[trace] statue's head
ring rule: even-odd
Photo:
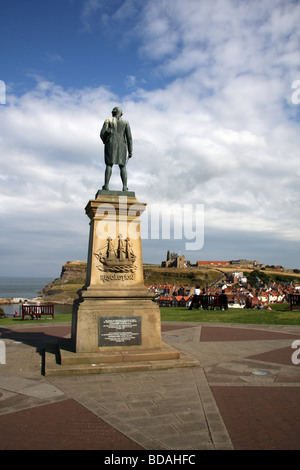
[[[120,107],[115,107],[114,109],[113,107],[112,114],[113,116],[119,118],[123,115],[122,110]]]

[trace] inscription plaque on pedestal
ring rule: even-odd
[[[141,345],[141,316],[130,316],[128,317],[99,317],[99,347],[120,346],[126,346]]]

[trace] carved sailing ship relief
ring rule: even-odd
[[[106,244],[103,249],[96,253],[93,254],[101,264],[96,267],[101,271],[113,273],[134,273],[138,267],[133,263],[135,263],[136,257],[131,246],[129,238],[123,239],[122,235],[119,235],[116,246],[115,245],[113,240],[109,237],[107,239]]]

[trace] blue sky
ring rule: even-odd
[[[33,87],[32,76],[42,76],[66,88],[81,88],[103,86],[111,87],[118,91],[124,92],[124,83],[131,70],[136,67],[137,59],[136,49],[127,48],[126,53],[118,40],[116,32],[110,30],[109,26],[105,26],[101,18],[105,11],[111,12],[123,2],[86,2],[79,0],[28,1],[24,2],[18,1],[6,2],[2,7],[1,24],[2,62],[4,67],[3,74],[3,79],[12,86],[12,90],[20,93]],[[97,8],[93,9],[92,4],[97,4]],[[97,18],[92,18],[95,10]]]
[[[134,190],[138,199],[153,207],[157,205],[162,213],[177,205],[204,205],[204,246],[198,250],[186,250],[186,240],[145,239],[143,243],[144,261],[158,263],[164,259],[168,249],[179,252],[192,261],[212,259],[256,259],[263,263],[300,269],[299,148],[300,95],[299,44],[300,2],[288,0],[125,0],[11,0],[2,2],[0,24],[0,79],[5,85],[5,103],[0,104],[0,137],[1,147],[0,192],[1,255],[0,275],[58,276],[62,264],[69,260],[86,260],[89,227],[84,207],[103,184],[103,145],[99,138],[99,131],[114,106],[120,105],[131,126],[134,142],[134,155],[128,166],[129,189]],[[120,189],[118,170],[114,169],[110,189]]]

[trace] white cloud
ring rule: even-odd
[[[55,63],[64,62],[64,60],[60,55],[56,53],[52,53],[48,52],[45,54],[45,60],[50,63]]]
[[[128,75],[126,78],[126,82],[125,83],[128,88],[131,88],[135,86],[136,84],[136,77],[132,75]]]
[[[140,88],[120,99],[103,87],[78,90],[65,89],[38,76],[34,89],[19,98],[11,95],[0,109],[2,120],[0,136],[4,158],[0,170],[1,189],[0,214],[3,221],[10,214],[18,214],[15,230],[23,230],[27,222],[38,231],[36,220],[46,227],[47,236],[61,231],[66,239],[83,240],[88,221],[84,217],[84,206],[103,184],[103,146],[98,136],[103,120],[110,116],[111,109],[118,104],[123,108],[124,118],[129,120],[134,138],[134,155],[128,166],[129,189],[135,190],[138,199],[149,204],[204,204],[206,230],[220,234],[235,233],[234,245],[259,234],[278,240],[276,248],[280,252],[282,244],[299,241],[299,125],[296,108],[291,102],[291,83],[298,77],[297,46],[299,38],[298,24],[300,4],[288,1],[236,2],[183,1],[172,0],[172,9],[169,1],[145,1],[138,12],[139,1],[122,2],[122,12],[133,13],[137,21],[135,27],[129,31],[119,9],[100,11],[100,3],[95,0],[86,2],[83,18],[87,26],[92,12],[106,15],[107,27],[122,23],[120,38],[139,40],[141,55],[152,61],[154,72],[165,81],[162,87],[151,90]],[[114,168],[111,189],[121,189],[118,169]],[[127,77],[127,85],[133,87],[137,85],[136,72]],[[87,247],[77,248],[82,255]],[[295,255],[295,266],[300,263]]]

